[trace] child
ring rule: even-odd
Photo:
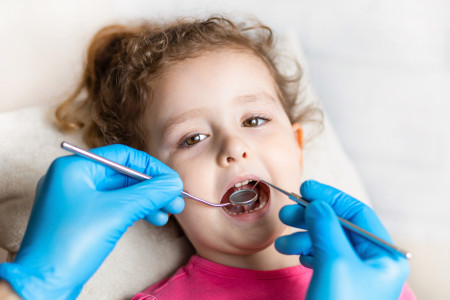
[[[320,113],[317,108],[299,103],[297,95],[300,70],[295,76],[286,76],[277,68],[272,33],[269,28],[258,23],[253,26],[237,25],[222,17],[214,17],[205,21],[183,20],[168,24],[145,23],[138,26],[110,26],[100,31],[89,46],[87,63],[82,80],[74,94],[57,109],[57,116],[63,127],[77,129],[85,126],[87,145],[94,147],[116,143],[125,144],[147,152],[177,171],[184,183],[184,190],[198,197],[217,203],[228,203],[231,192],[253,186],[260,178],[291,191],[299,190],[302,172],[303,123],[319,119]],[[279,299],[304,298],[312,275],[311,270],[299,265],[297,256],[288,256],[275,251],[274,242],[277,237],[290,233],[291,229],[280,221],[278,215],[281,207],[293,203],[285,196],[260,183],[255,188],[259,194],[258,200],[248,208],[228,206],[224,208],[215,208],[187,199],[184,211],[174,217],[195,248],[196,254],[170,278],[153,285],[133,299],[251,299],[275,298]],[[407,289],[401,296],[410,299]]]

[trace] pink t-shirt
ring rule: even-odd
[[[238,268],[221,265],[207,260],[198,256],[194,255],[185,266],[181,267],[173,276],[151,286],[142,292],[133,297],[133,300],[197,299],[195,300],[210,299],[218,300],[233,299],[304,299],[312,276],[312,270],[304,267],[300,265],[292,267],[276,270],[263,271]],[[404,300],[415,300],[416,298],[406,283],[399,299]]]

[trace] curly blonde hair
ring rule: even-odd
[[[136,25],[114,25],[103,28],[93,38],[87,51],[87,60],[80,83],[70,97],[58,106],[56,114],[59,125],[64,131],[85,128],[85,141],[91,148],[116,143],[124,144],[142,150],[147,149],[149,141],[143,123],[142,116],[148,104],[152,99],[152,93],[149,82],[161,75],[174,63],[190,58],[197,57],[206,51],[228,48],[250,51],[264,62],[273,77],[280,100],[291,122],[303,123],[320,114],[319,108],[310,105],[294,110],[294,106],[302,105],[298,97],[299,85],[302,73],[299,65],[295,61],[296,71],[293,75],[284,75],[276,65],[277,57],[272,29],[256,21],[250,27],[244,23],[236,24],[224,17],[211,17],[205,20],[195,20],[182,19],[168,24],[147,22]],[[300,112],[294,115],[294,111]]]

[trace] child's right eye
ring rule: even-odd
[[[195,134],[188,136],[189,137],[183,139],[178,143],[178,147],[180,148],[189,147],[194,145],[207,138],[207,135],[203,134]]]

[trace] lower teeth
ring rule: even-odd
[[[246,210],[245,206],[244,209],[246,211],[240,212],[232,212],[229,210],[225,208],[224,208],[228,214],[233,215],[239,215],[251,213],[259,210],[265,207],[267,201],[263,201],[263,202],[259,204],[260,205],[255,208],[250,210]]]

